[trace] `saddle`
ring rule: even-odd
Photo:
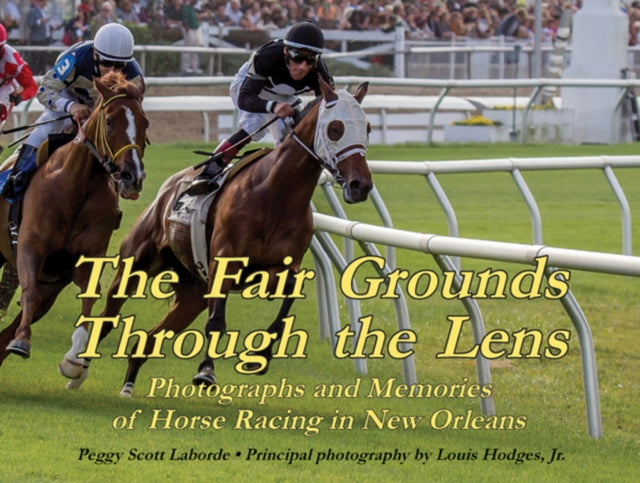
[[[54,151],[65,144],[69,142],[74,138],[74,134],[64,133],[54,133],[49,135],[48,139],[44,141],[38,149],[36,157],[36,166],[40,166],[46,162]],[[14,257],[16,253],[18,235],[22,214],[22,205],[23,197],[21,195],[10,201],[8,221],[8,229]],[[6,168],[0,175],[0,190],[12,172],[13,165]]]
[[[209,209],[223,186],[245,168],[270,153],[274,149],[266,147],[246,152],[240,160],[223,170],[215,180],[218,187],[212,192],[200,195],[189,195],[185,191],[191,183],[191,179],[183,179],[179,182],[172,204],[172,209],[168,217],[169,224],[168,237],[175,253],[179,260],[195,275],[207,283],[209,277],[208,272],[209,257],[206,232]]]

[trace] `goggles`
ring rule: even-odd
[[[303,53],[294,49],[288,48],[288,59],[296,64],[300,64],[304,62],[312,66],[316,64],[320,56],[320,53]]]
[[[99,58],[98,63],[106,68],[113,68],[117,70],[122,70],[126,67],[126,63],[125,62],[121,62],[103,59]]]

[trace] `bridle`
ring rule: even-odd
[[[291,134],[291,136],[320,166],[329,171],[333,178],[341,187],[344,185],[345,181],[344,177],[341,174],[337,166],[337,161],[335,164],[327,161],[322,158],[316,153],[314,149],[308,146],[299,138],[295,132]]]
[[[94,143],[87,138],[79,122],[78,123],[78,133],[73,142],[77,144],[83,142],[92,153],[100,164],[116,183],[119,183],[121,179],[120,175],[121,171],[115,161],[126,152],[130,150],[135,150],[141,158],[144,150],[137,144],[133,143],[127,144],[121,147],[114,152],[108,141],[106,131],[105,109],[109,104],[118,99],[127,98],[133,98],[125,94],[117,94],[106,100],[101,101],[99,115],[97,122],[96,131],[98,138],[96,142],[102,147],[102,151],[107,154],[102,155]],[[135,99],[140,102],[137,98]]]
[[[314,146],[309,148],[294,131],[291,136],[318,164],[329,172],[340,187],[344,186],[345,180],[338,168],[339,163],[354,154],[361,154],[366,157],[366,145],[360,142],[354,142],[345,146],[339,146],[339,149],[334,149],[328,145],[325,134],[321,131],[323,127],[320,121],[320,117],[323,109],[330,109],[335,108],[340,99],[337,99],[320,106],[314,137]],[[322,151],[325,155],[318,154],[318,150]]]

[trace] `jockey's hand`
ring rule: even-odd
[[[20,93],[14,92],[9,95],[9,100],[15,105],[13,106],[18,106],[22,101],[22,97]]]
[[[69,109],[69,113],[73,116],[74,120],[81,123],[89,117],[91,113],[91,111],[88,106],[74,102]]]
[[[296,112],[293,107],[289,104],[285,102],[281,102],[276,104],[274,111],[274,115],[282,119],[294,116]]]

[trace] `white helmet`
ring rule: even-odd
[[[118,23],[110,23],[101,27],[96,34],[93,43],[94,49],[101,59],[119,62],[129,62],[133,59],[134,47],[134,39],[132,34],[128,28]]]

